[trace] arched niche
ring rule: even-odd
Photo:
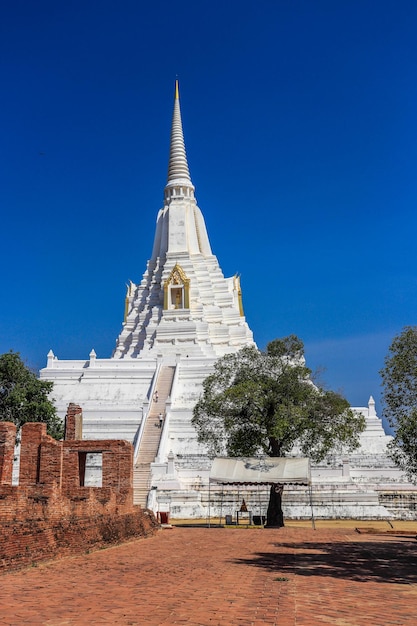
[[[189,309],[189,286],[190,282],[180,265],[176,264],[164,284],[164,310],[185,309]]]

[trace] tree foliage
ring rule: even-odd
[[[399,335],[394,338],[389,348],[388,354],[385,359],[385,366],[381,371],[383,391],[383,413],[395,433],[394,439],[389,445],[389,453],[391,457],[400,468],[406,472],[413,481],[417,482],[417,326],[406,326]]]
[[[202,396],[195,407],[192,421],[197,430],[199,442],[206,445],[211,456],[253,456],[260,455],[284,457],[296,449],[300,453],[318,462],[338,448],[352,450],[359,446],[359,435],[366,425],[363,416],[355,414],[342,396],[313,384],[310,371],[305,364],[303,342],[297,337],[292,335],[283,339],[277,339],[268,344],[265,354],[254,347],[246,347],[236,353],[224,356],[215,364],[214,372],[204,380]]]
[[[53,387],[53,383],[39,380],[35,374],[21,360],[19,353],[11,351],[0,356],[0,420],[13,422],[19,430],[25,422],[46,422],[48,434],[57,439],[62,438],[63,432],[62,422],[56,413],[56,409],[48,397]]]

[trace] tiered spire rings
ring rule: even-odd
[[[170,152],[167,183],[165,189],[165,200],[169,201],[174,198],[187,197],[193,197],[194,193],[194,187],[191,181],[187,159],[184,140],[180,108],[178,80],[176,80],[175,87],[175,96],[171,135]]]

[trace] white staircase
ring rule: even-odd
[[[134,467],[133,483],[134,493],[134,504],[137,504],[145,508],[150,487],[150,466],[157,456],[162,430],[163,424],[160,424],[159,415],[162,414],[165,418],[166,406],[166,401],[170,397],[172,384],[175,371],[175,366],[163,366],[160,371],[155,388],[154,397],[150,405],[150,409],[147,416],[138,452],[137,460]]]

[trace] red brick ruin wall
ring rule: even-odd
[[[20,567],[44,560],[72,554],[80,554],[90,549],[118,543],[130,538],[150,535],[156,532],[158,525],[153,514],[133,504],[133,448],[129,442],[118,440],[79,440],[82,415],[80,407],[70,404],[66,420],[66,440],[58,442],[46,434],[46,424],[28,423],[22,427],[21,439],[19,486],[12,485],[12,473],[16,428],[13,423],[0,422],[0,570],[13,567]],[[86,454],[92,452],[102,454],[102,487],[82,487]]]

